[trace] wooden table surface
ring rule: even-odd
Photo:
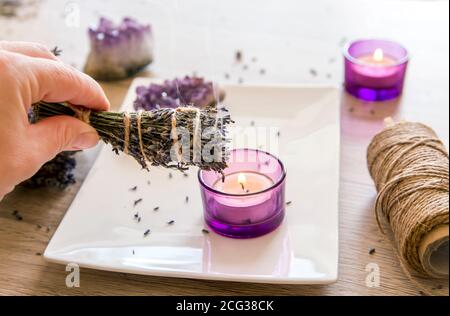
[[[391,246],[377,228],[373,208],[376,193],[366,167],[365,152],[371,137],[382,128],[383,117],[390,115],[397,119],[416,120],[432,126],[448,146],[449,132],[449,1],[368,1],[362,0],[280,1],[209,1],[205,0],[177,1],[122,1],[77,1],[35,0],[15,18],[0,17],[0,40],[24,40],[39,41],[51,47],[57,45],[64,50],[62,59],[78,68],[82,67],[88,48],[86,29],[101,14],[117,19],[127,14],[152,23],[156,41],[155,62],[144,75],[165,78],[195,73],[223,83],[235,83],[241,79],[244,83],[293,83],[342,85],[342,65],[341,48],[344,42],[355,38],[372,37],[390,38],[401,42],[409,49],[411,56],[404,96],[399,100],[382,104],[363,104],[343,94],[342,101],[340,208],[340,245],[339,280],[335,284],[316,286],[272,285],[192,280],[145,276],[81,269],[81,288],[66,288],[65,283],[66,271],[63,265],[47,263],[41,256],[89,170],[95,156],[94,152],[78,154],[77,184],[64,191],[49,189],[34,190],[18,188],[0,203],[0,295],[44,294],[128,295],[418,295],[422,289],[404,274]],[[131,80],[102,84],[114,108],[118,108]],[[370,262],[380,266],[381,284],[377,289],[365,286],[366,266]],[[419,280],[421,286],[436,295],[448,295],[448,280]],[[247,71],[233,64],[235,50],[242,50]],[[17,208],[24,219],[18,222],[11,214]],[[370,247],[377,249],[373,255],[368,254]],[[258,62],[250,63],[251,57],[256,57]],[[260,75],[259,69],[265,69],[266,75]],[[439,285],[444,287],[439,290],[431,290]]]

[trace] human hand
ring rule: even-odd
[[[32,104],[39,101],[58,102],[67,101],[75,105],[80,105],[97,110],[109,110],[109,103],[100,86],[93,79],[70,66],[64,64],[46,48],[40,44],[21,42],[0,42],[0,200],[8,193],[13,190],[14,186],[27,179],[37,172],[42,165],[57,155],[60,151],[85,149],[94,146],[98,141],[98,134],[92,127],[85,123],[72,117],[64,116],[51,117],[32,125],[29,123],[27,114]]]

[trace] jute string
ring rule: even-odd
[[[443,144],[438,138],[432,129],[420,123],[404,122],[394,124],[390,122],[388,127],[374,137],[368,148],[367,157],[369,171],[375,183],[378,193],[375,205],[375,213],[380,229],[384,232],[382,223],[387,223],[392,230],[395,244],[401,259],[407,266],[420,274],[435,277],[448,277],[448,254],[446,264],[438,263],[433,259],[438,252],[446,249],[448,253],[449,169],[449,156]]]
[[[142,129],[141,125],[142,115],[142,111],[139,111],[137,114],[137,125],[138,133],[139,145],[141,152],[142,155],[144,159],[144,161],[149,161],[145,153],[142,138]]]
[[[124,126],[124,150],[123,150],[125,154],[128,154],[129,149],[130,129],[130,117],[128,112],[124,112],[124,122],[123,120]]]

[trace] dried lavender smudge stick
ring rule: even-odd
[[[92,126],[98,133],[102,141],[112,145],[114,153],[125,152],[137,160],[143,169],[148,169],[148,165],[157,166],[181,170],[186,170],[191,166],[196,166],[202,169],[220,172],[227,167],[226,161],[228,157],[227,145],[229,141],[227,137],[227,126],[233,122],[227,112],[219,111],[214,107],[200,109],[192,107],[162,108],[149,111],[124,113],[101,111],[92,111],[79,107],[72,106],[66,103],[50,103],[41,101],[33,105],[33,111],[37,121],[56,115],[67,115],[79,118]],[[175,141],[179,143],[179,148],[184,148],[183,139],[178,135],[177,139],[172,139],[174,122],[178,131],[182,129],[189,131],[189,152],[184,154],[179,161],[173,161],[170,153]],[[212,161],[206,160],[201,155],[200,159],[193,159],[193,146],[195,137],[197,137],[201,149],[210,148]],[[199,132],[196,127],[197,115],[199,115],[200,132],[207,130],[211,131],[210,137],[203,137],[206,135],[195,135]],[[127,130],[125,120],[129,126]]]

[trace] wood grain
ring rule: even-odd
[[[405,93],[401,99],[381,104],[364,104],[344,94],[342,100],[340,211],[340,245],[339,280],[335,284],[319,286],[272,285],[179,279],[143,276],[81,269],[81,287],[70,289],[65,286],[65,266],[45,262],[41,255],[88,172],[95,155],[78,154],[77,183],[65,191],[50,189],[32,190],[18,187],[0,203],[0,295],[311,295],[419,295],[422,288],[434,295],[448,295],[448,280],[411,280],[405,275],[387,238],[381,234],[374,219],[373,204],[376,193],[366,167],[365,152],[371,137],[381,129],[384,117],[390,115],[397,119],[418,120],[433,127],[448,147],[449,132],[448,55],[449,10],[447,1],[335,1],[329,0],[301,2],[291,1],[240,2],[226,1],[219,4],[203,0],[185,2],[165,1],[133,2],[124,7],[121,1],[111,1],[106,10],[102,1],[76,1],[81,11],[79,28],[64,25],[64,1],[48,0],[40,4],[36,15],[26,19],[7,19],[0,17],[0,39],[39,41],[51,46],[56,44],[64,50],[63,60],[80,68],[88,49],[84,31],[102,12],[117,19],[123,15],[131,15],[152,22],[155,31],[157,59],[150,72],[141,75],[166,78],[195,72],[221,82],[236,82],[241,78],[246,83],[286,83],[341,84],[342,70],[340,47],[345,40],[361,37],[386,37],[399,40],[409,49],[413,58],[410,63]],[[131,80],[102,84],[114,108],[118,108]],[[380,266],[381,279],[380,288],[370,288],[365,285],[367,263],[376,263]],[[248,69],[244,70],[234,64],[233,57],[237,49],[242,50]],[[16,208],[24,218],[17,221],[11,214]],[[250,62],[251,56],[257,57],[257,63]],[[369,255],[369,248],[375,248],[375,253]],[[259,69],[267,72],[262,76]]]

